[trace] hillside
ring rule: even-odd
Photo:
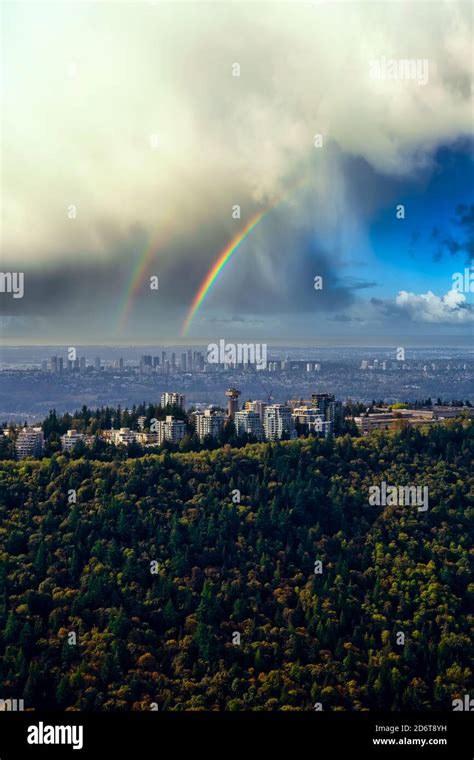
[[[302,439],[278,444],[254,444],[235,450],[225,447],[211,452],[164,454],[111,462],[74,460],[61,453],[40,461],[0,462],[0,667],[1,697],[24,697],[26,707],[108,710],[149,709],[153,702],[159,710],[215,709],[224,710],[312,710],[318,702],[323,710],[400,709],[451,709],[452,700],[473,688],[469,656],[474,591],[469,566],[472,532],[474,425],[456,422],[424,432],[406,429],[396,434],[331,440]],[[368,488],[383,481],[390,484],[429,486],[429,509],[423,513],[414,506],[370,506]]]

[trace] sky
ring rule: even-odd
[[[469,341],[474,323],[473,292],[453,290],[453,275],[469,270],[474,259],[472,48],[472,5],[464,2],[261,2],[38,2],[2,4],[1,272],[24,273],[24,297],[0,292],[1,333],[5,343],[138,344],[163,341],[239,340],[276,342],[396,343],[400,338],[418,345],[438,339],[444,345]],[[256,214],[268,210],[228,260],[184,334],[183,324],[208,270]]]

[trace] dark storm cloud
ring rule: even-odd
[[[455,216],[452,221],[453,230],[448,233],[444,233],[438,227],[433,227],[431,235],[431,239],[436,245],[436,250],[433,255],[433,261],[440,261],[444,254],[454,257],[461,257],[468,266],[472,261],[474,257],[474,204],[461,204],[456,207]]]

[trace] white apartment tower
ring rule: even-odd
[[[263,439],[263,429],[261,417],[256,411],[246,409],[246,410],[237,411],[234,416],[234,422],[237,435],[251,434],[259,440]]]
[[[184,410],[185,404],[185,395],[175,392],[165,392],[161,394],[160,403],[161,407],[172,406],[176,406]]]
[[[285,435],[291,438],[296,437],[294,422],[292,415],[291,408],[283,404],[275,404],[265,407],[264,414],[263,426],[266,439],[272,441],[280,439]]]
[[[179,420],[170,415],[167,415],[164,421],[158,421],[158,443],[160,444],[166,441],[177,443],[185,437],[186,433],[186,424],[183,420]]]
[[[201,442],[207,437],[205,436],[218,437],[224,428],[225,417],[223,413],[210,407],[202,412],[196,412],[193,414],[196,432]]]
[[[19,433],[15,445],[16,457],[20,460],[29,457],[39,457],[43,453],[44,441],[43,431],[39,428],[31,428],[25,427]]]

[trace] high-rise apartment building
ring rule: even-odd
[[[243,405],[243,409],[246,410],[255,412],[259,415],[261,420],[263,421],[264,412],[265,406],[266,408],[266,403],[260,400],[252,400],[248,399],[250,400],[245,401]]]
[[[42,430],[39,428],[32,428],[26,427],[21,430],[18,435],[15,444],[15,450],[17,459],[21,460],[27,457],[39,457],[43,453],[44,443],[44,438]]]
[[[185,404],[185,398],[184,394],[179,393],[175,392],[163,392],[161,395],[160,402],[161,408],[169,405],[173,406],[177,406],[184,410]]]
[[[223,413],[211,407],[201,412],[194,412],[193,416],[196,433],[202,443],[206,436],[218,437],[224,428],[225,417]]]
[[[251,434],[260,441],[263,437],[263,431],[262,420],[259,414],[255,411],[244,409],[246,410],[237,411],[234,416],[234,422],[237,435]]]
[[[296,435],[294,423],[290,407],[283,404],[274,404],[265,407],[263,425],[265,438],[271,441],[279,439],[283,437],[294,438]]]
[[[305,428],[305,432],[310,432],[320,437],[327,437],[333,432],[333,422],[324,419],[318,408],[305,406],[294,407],[292,414],[294,421]]]
[[[176,443],[183,439],[186,434],[186,424],[183,420],[179,420],[170,415],[167,415],[164,421],[158,421],[158,443],[161,444],[165,441]]]
[[[332,394],[320,393],[322,394],[314,393],[311,397],[311,403],[313,408],[317,408],[325,421],[330,421],[333,425],[338,421],[339,421],[342,415],[342,407],[341,403],[335,401],[335,396]]]

